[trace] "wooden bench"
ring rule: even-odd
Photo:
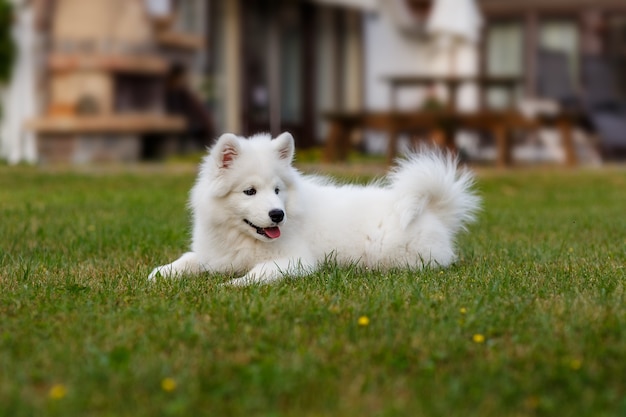
[[[350,149],[350,136],[356,129],[368,129],[384,131],[388,133],[387,159],[390,163],[397,154],[397,141],[400,133],[420,131],[430,133],[437,145],[454,150],[454,134],[460,129],[476,130],[489,132],[494,136],[497,149],[496,165],[500,167],[509,166],[512,162],[511,152],[512,146],[510,133],[515,130],[535,131],[543,127],[554,127],[558,129],[562,139],[566,157],[566,164],[571,166],[577,163],[572,134],[573,126],[577,118],[574,114],[561,114],[530,119],[515,111],[483,111],[472,113],[463,113],[448,110],[415,112],[405,111],[379,112],[328,112],[323,115],[329,124],[329,129],[324,152],[325,162],[344,161]]]

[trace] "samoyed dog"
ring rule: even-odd
[[[368,185],[338,185],[328,179],[302,175],[291,165],[294,154],[294,140],[291,134],[285,132],[274,139],[269,135],[260,134],[247,139],[231,134],[222,134],[202,163],[197,180],[191,192],[190,205],[193,216],[193,226],[191,250],[172,263],[155,268],[148,278],[172,277],[209,272],[236,274],[242,276],[228,282],[233,285],[273,282],[285,276],[295,277],[310,274],[329,257],[340,265],[356,263],[373,268],[448,266],[455,260],[455,237],[473,219],[479,205],[479,199],[472,190],[473,178],[469,172],[458,169],[456,159],[447,153],[432,150],[415,153],[404,160],[384,179]]]

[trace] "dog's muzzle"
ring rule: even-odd
[[[255,229],[257,233],[269,239],[275,239],[279,237],[280,237],[280,230],[278,226],[268,227],[264,228],[257,226],[248,220],[244,218],[244,222],[251,227]],[[284,213],[283,216],[284,218]]]

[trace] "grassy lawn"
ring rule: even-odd
[[[61,416],[226,415],[297,416],[625,416],[626,408],[626,170],[481,172],[478,183],[485,207],[478,222],[460,240],[461,261],[448,270],[378,272],[355,267],[340,270],[330,264],[314,276],[271,286],[236,289],[216,286],[228,277],[214,276],[152,284],[145,280],[152,267],[177,258],[188,245],[187,193],[193,181],[193,173],[47,173],[31,168],[15,168],[0,167],[0,416],[56,415]]]

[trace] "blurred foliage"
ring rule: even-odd
[[[12,66],[16,54],[16,50],[11,35],[11,28],[13,20],[13,6],[6,0],[0,0],[0,83],[6,83],[9,79]]]

